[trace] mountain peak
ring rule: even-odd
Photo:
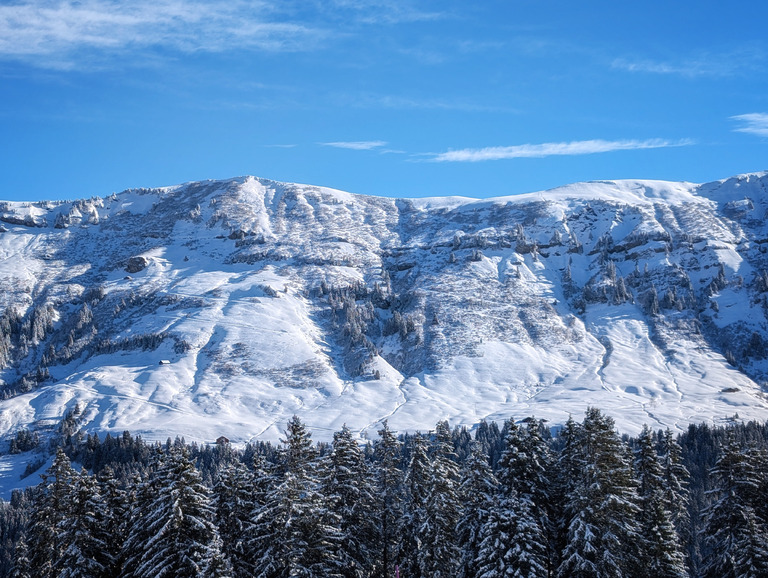
[[[368,437],[383,419],[402,432],[447,419],[454,425],[535,414],[555,424],[594,405],[612,414],[623,431],[636,432],[642,426],[684,428],[691,422],[765,417],[764,385],[768,374],[768,255],[766,172],[704,184],[632,180],[579,183],[536,193],[490,199],[449,198],[389,199],[247,176],[152,189],[133,189],[106,197],[64,202],[0,204],[0,251],[3,285],[0,354],[4,399],[0,404],[0,433],[51,426],[77,404],[86,431],[119,433],[127,429],[153,440],[182,434],[187,440],[210,441],[223,434],[235,442],[278,438],[286,420],[296,413],[321,436],[345,424]]]

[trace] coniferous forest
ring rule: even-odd
[[[53,462],[38,486],[14,493],[11,502],[0,502],[0,575],[22,577],[350,577],[452,578],[457,577],[694,577],[717,578],[768,576],[768,428],[767,424],[692,425],[681,435],[645,428],[635,439],[619,435],[611,418],[592,407],[579,423],[572,418],[555,432],[537,419],[480,424],[471,431],[440,422],[428,433],[400,436],[384,423],[375,441],[362,445],[347,427],[335,432],[331,443],[313,443],[309,429],[297,416],[288,423],[281,444],[259,443],[236,449],[226,443],[207,446],[169,440],[164,444],[148,444],[127,432],[118,438],[70,433],[60,439]]]

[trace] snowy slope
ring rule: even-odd
[[[752,174],[705,185],[644,181],[580,183],[540,193],[486,200],[455,198],[399,200],[361,196],[319,187],[281,183],[250,177],[141,190],[74,202],[0,203],[0,311],[0,358],[5,398],[0,404],[0,436],[25,428],[49,429],[77,404],[85,431],[133,432],[154,440],[178,435],[204,443],[224,434],[235,442],[279,438],[288,418],[298,413],[320,440],[345,424],[372,438],[384,417],[394,430],[424,429],[445,418],[453,425],[534,415],[558,423],[594,404],[615,418],[622,431],[634,433],[642,426],[684,428],[689,422],[768,418],[764,387],[768,374],[768,281],[767,174]]]

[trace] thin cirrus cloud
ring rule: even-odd
[[[323,30],[280,19],[271,3],[213,0],[207,2],[184,0],[137,0],[133,2],[94,0],[22,0],[21,2],[0,6],[0,60],[19,60],[45,68],[73,68],[90,59],[105,58],[125,52],[135,57],[144,50],[154,47],[189,53],[201,51],[218,52],[237,48],[270,51],[293,51],[311,48],[326,34]]]
[[[731,119],[742,123],[744,124],[740,127],[735,129],[735,131],[753,134],[760,136],[768,137],[768,114],[764,113],[749,113],[731,117]]]
[[[429,160],[433,162],[476,162],[522,158],[540,158],[552,156],[569,156],[584,155],[626,150],[651,149],[691,145],[694,141],[688,140],[672,141],[660,139],[636,140],[610,140],[591,140],[557,143],[525,144],[521,145],[498,147],[472,148],[456,150],[435,154]]]
[[[748,46],[739,49],[720,53],[704,53],[686,58],[665,61],[648,59],[615,58],[611,64],[612,68],[634,73],[640,73],[681,76],[693,79],[702,77],[721,78],[756,70],[761,68],[765,60],[765,55],[762,49]]]
[[[320,143],[321,145],[329,147],[353,150],[371,150],[380,148],[389,144],[385,141],[337,141],[335,142],[328,142]]]

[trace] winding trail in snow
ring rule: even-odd
[[[389,413],[371,422],[359,430],[359,434],[362,438],[368,430],[378,424],[390,418],[407,403],[408,397],[403,386],[407,378],[400,381],[397,386],[401,399]]]
[[[596,373],[601,383],[602,388],[606,390],[611,390],[606,386],[605,371],[610,363],[611,355],[613,351],[613,346],[610,340],[607,336],[599,334],[595,336],[602,346],[604,350],[601,361],[601,366],[597,369]]]

